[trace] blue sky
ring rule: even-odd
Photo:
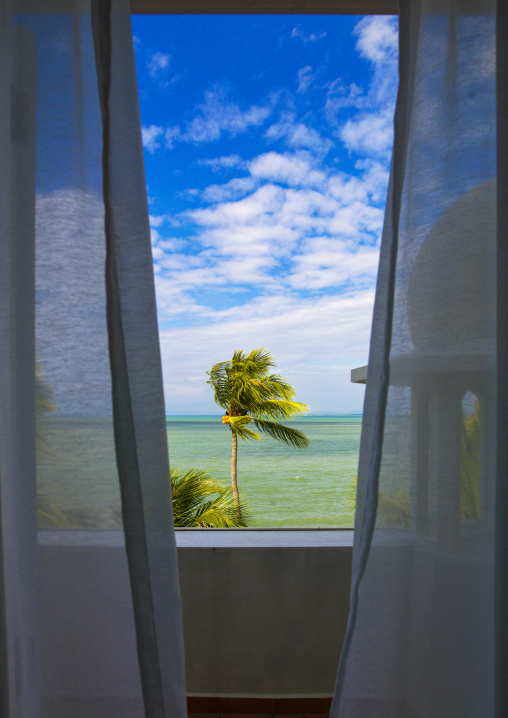
[[[230,358],[234,350],[264,346],[275,355],[279,370],[297,389],[298,399],[309,404],[311,411],[345,412],[362,409],[363,387],[349,384],[350,368],[367,363],[369,335],[392,142],[392,122],[397,83],[397,19],[389,17],[247,16],[133,16],[133,24],[166,399],[167,414],[218,414],[205,373],[215,362]]]

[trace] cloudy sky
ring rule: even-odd
[[[294,384],[299,400],[309,403],[311,411],[345,413],[363,408],[363,387],[349,384],[350,369],[366,363],[376,274],[392,142],[392,121],[397,83],[397,20],[391,17],[257,16],[133,16],[133,23],[165,386],[167,414],[219,414],[205,376],[213,363],[230,358],[234,350],[265,346],[275,357],[280,372]]]

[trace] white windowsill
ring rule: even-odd
[[[353,529],[253,529],[247,528],[245,529],[184,529],[176,530],[176,539],[178,548],[193,547],[217,547],[240,548],[259,547],[264,548],[277,547],[281,548],[302,547],[345,547],[353,545]]]
[[[326,547],[351,547],[353,543],[353,529],[279,529],[247,528],[245,529],[176,529],[177,548],[261,548]],[[71,529],[38,529],[38,543],[42,546],[87,546],[120,547],[124,545],[123,533],[117,530]]]

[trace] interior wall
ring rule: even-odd
[[[331,695],[348,615],[352,546],[304,546],[221,546],[179,547],[178,552],[183,609],[188,693],[207,695]],[[135,643],[126,560],[121,536],[118,532],[46,531],[40,540],[40,566],[45,575],[42,608],[43,683],[46,687],[46,700],[63,702],[83,696],[107,700],[117,694],[131,694],[134,704],[139,700],[140,692],[135,655]],[[54,635],[52,625],[66,626],[66,630]]]

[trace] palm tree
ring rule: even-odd
[[[306,448],[310,442],[302,432],[279,423],[277,420],[287,420],[295,416],[304,414],[309,408],[306,404],[293,401],[296,391],[282,376],[269,373],[276,365],[272,356],[263,348],[255,348],[247,355],[243,350],[235,350],[232,360],[216,363],[208,373],[210,378],[208,382],[213,388],[216,403],[226,411],[222,421],[228,426],[232,434],[231,478],[236,511],[239,516],[240,506],[237,479],[237,438],[260,440],[260,435],[247,426],[252,422],[258,430],[277,440],[299,449]]]

